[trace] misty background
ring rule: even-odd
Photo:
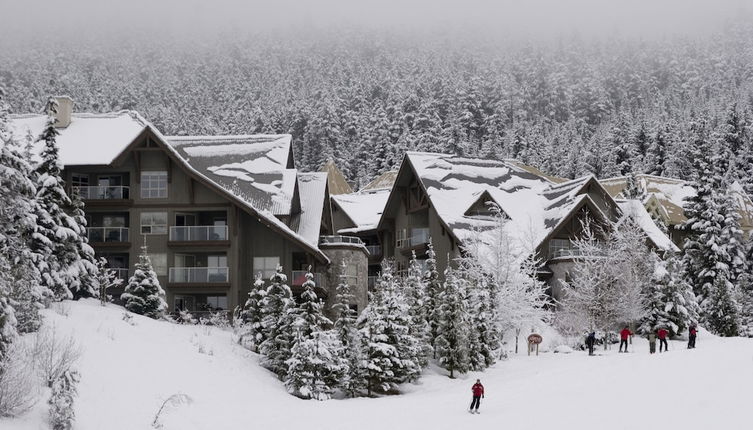
[[[166,134],[291,133],[298,166],[313,171],[332,158],[356,186],[398,165],[405,150],[425,150],[495,158],[515,158],[555,175],[572,178],[589,173],[605,177],[641,172],[689,178],[693,173],[688,141],[724,132],[730,116],[739,117],[740,127],[749,133],[753,107],[753,0],[632,0],[512,0],[252,1],[223,0],[101,1],[0,0],[0,85],[5,86],[13,113],[40,112],[50,94],[72,95],[79,113],[136,109]]]

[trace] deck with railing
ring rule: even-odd
[[[228,240],[228,226],[217,226],[212,225],[208,226],[171,226],[169,232],[169,240],[177,242],[190,241],[224,241]]]
[[[370,255],[370,256],[374,257],[378,257],[382,255],[382,249],[381,245],[367,245],[366,248]]]
[[[306,275],[307,271],[303,270],[295,270],[291,272],[290,286],[302,286],[305,281],[306,283]],[[312,273],[314,281],[317,287],[324,287],[322,274],[318,273]]]
[[[88,242],[97,243],[120,243],[129,241],[129,229],[126,227],[86,227]]]
[[[169,267],[168,282],[173,283],[225,283],[229,282],[229,271],[228,267]]]
[[[319,244],[322,245],[333,244],[331,245],[341,244],[364,245],[363,241],[358,237],[353,236],[331,235],[325,236],[320,236],[319,240]]]
[[[72,188],[73,192],[79,195],[80,198],[84,200],[106,200],[129,199],[130,197],[129,186],[77,186]]]

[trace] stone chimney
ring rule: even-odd
[[[57,101],[58,105],[57,108],[57,112],[55,115],[56,121],[54,125],[57,128],[65,128],[69,126],[71,122],[71,118],[73,110],[74,104],[73,99],[68,96],[54,96],[53,98]]]

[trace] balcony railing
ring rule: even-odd
[[[203,241],[228,240],[228,226],[171,226],[169,232],[169,241]]]
[[[411,230],[410,246],[416,246],[428,243],[430,239],[430,232],[429,228],[417,228]]]
[[[306,275],[307,271],[303,270],[296,271],[292,271],[292,276],[290,284],[292,286],[302,286],[306,279]],[[312,273],[314,278],[313,279],[317,287],[324,287],[322,280],[323,279],[320,273]]]
[[[360,238],[352,236],[329,235],[327,236],[320,236],[319,240],[319,244],[346,244],[363,245],[363,242]]]
[[[228,267],[171,267],[169,270],[169,283],[226,283],[229,279],[229,275]]]
[[[367,245],[366,247],[369,253],[372,257],[377,257],[382,255],[382,249],[381,245]]]
[[[125,186],[77,186],[72,189],[74,193],[76,193],[84,200],[99,200],[122,199],[129,199],[129,187]]]
[[[576,248],[559,248],[551,251],[551,258],[563,258],[586,257],[601,257],[605,255],[605,253],[599,251],[595,252],[587,253],[580,249]]]
[[[89,242],[96,243],[125,242],[129,242],[129,229],[125,227],[87,227],[87,235]]]

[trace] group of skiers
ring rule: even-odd
[[[667,338],[669,334],[667,329],[663,327],[659,327],[655,332],[651,332],[646,335],[649,342],[649,353],[653,355],[656,351],[656,340],[659,339],[659,352],[668,351],[668,345]],[[484,387],[478,378],[472,388],[472,401],[468,412],[474,414],[478,414],[481,399],[484,398]],[[633,332],[626,325],[620,332],[620,343],[619,352],[622,353],[624,348],[624,352],[628,352],[628,341]],[[693,323],[689,328],[688,349],[695,348],[697,333],[697,326]],[[595,332],[591,331],[586,337],[585,343],[590,355],[594,355],[594,347],[596,340]]]
[[[647,333],[647,338],[649,342],[649,353],[653,355],[656,351],[656,340],[659,339],[659,352],[668,351],[668,344],[667,339],[669,332],[665,327],[659,327],[656,331]],[[628,340],[634,334],[626,325],[620,332],[620,340],[619,353],[628,352]],[[695,348],[697,333],[697,327],[693,323],[689,328],[688,350]],[[594,355],[595,335],[593,331],[586,336],[585,343],[587,349],[590,355]]]

